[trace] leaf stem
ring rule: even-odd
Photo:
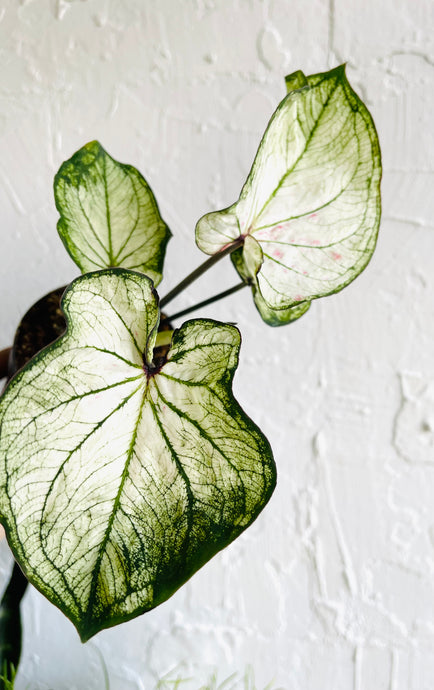
[[[167,330],[163,331],[159,331],[157,334],[155,343],[154,348],[162,347],[170,344],[172,339],[173,334],[173,330]],[[163,321],[161,322],[170,320],[166,316],[160,320]]]
[[[184,309],[176,313],[169,316],[165,316],[163,320],[171,321],[175,319],[190,313],[198,309],[206,306],[217,301],[226,297],[238,291],[249,284],[249,283],[244,280],[234,286],[211,297],[194,305]]]
[[[231,253],[243,244],[244,240],[242,235],[226,247],[210,257],[185,278],[164,297],[160,301],[160,308],[162,308],[175,298],[179,294],[216,263],[225,256]]]

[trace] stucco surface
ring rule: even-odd
[[[134,621],[104,632],[82,646],[72,625],[35,591],[28,591],[22,607],[25,631],[22,663],[16,686],[18,690],[154,690],[159,680],[189,679],[179,687],[198,690],[216,673],[219,682],[236,673],[224,688],[243,688],[246,668],[260,690],[267,686],[289,690],[431,690],[434,682],[434,166],[434,12],[431,0],[172,0],[3,0],[0,6],[0,140],[1,276],[0,349],[9,345],[22,314],[40,296],[78,275],[58,238],[51,180],[61,163],[86,142],[97,138],[114,157],[137,166],[150,184],[174,236],[169,245],[162,295],[203,259],[193,240],[195,223],[202,213],[224,207],[236,200],[269,117],[284,94],[284,75],[301,68],[307,75],[347,62],[347,76],[372,112],[379,133],[383,157],[383,218],[377,250],[364,274],[341,294],[316,302],[301,320],[280,330],[263,326],[247,291],[198,313],[238,324],[244,337],[240,365],[235,381],[237,399],[270,439],[278,466],[278,487],[263,514],[243,536],[209,563],[164,605]],[[179,309],[236,282],[230,262],[215,268],[174,302]],[[0,582],[6,584],[11,562],[6,543],[0,545]]]

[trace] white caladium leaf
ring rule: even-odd
[[[83,273],[110,267],[121,267],[140,271],[151,277],[156,286],[161,280],[167,242],[172,234],[162,219],[152,191],[138,170],[131,166],[119,163],[110,156],[97,141],[93,141],[83,147],[62,165],[55,177],[54,188],[56,205],[59,212],[58,232],[67,250]]]
[[[268,441],[235,401],[231,384],[238,361],[240,334],[236,327],[209,320],[191,320],[174,332],[169,352],[153,361],[159,317],[158,299],[149,278],[120,268],[82,275],[66,290],[62,302],[67,324],[66,333],[36,356],[11,380],[0,402],[0,515],[15,557],[29,580],[74,622],[83,641],[104,628],[129,619],[162,603],[211,557],[227,545],[253,521],[269,499],[275,484],[275,466]]]
[[[251,171],[237,202],[226,210],[207,214],[199,220],[196,229],[196,240],[200,249],[209,254],[214,254],[244,239],[244,245],[233,253],[233,261],[238,271],[252,286],[256,304],[264,320],[273,325],[287,323],[305,312],[311,300],[339,291],[356,277],[366,266],[374,250],[380,219],[380,189],[381,167],[379,144],[372,118],[366,108],[351,88],[342,66],[329,72],[308,77],[299,71],[287,78],[289,93],[279,106],[271,120],[262,140]],[[262,263],[258,266],[259,246],[262,253]]]

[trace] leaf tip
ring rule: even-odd
[[[91,150],[98,150],[103,149],[103,148],[99,141],[97,140],[92,140],[83,146],[84,149]]]
[[[80,639],[81,643],[84,644],[90,640],[98,631],[90,631],[86,628],[82,628],[76,624],[75,625],[76,629]]]
[[[347,77],[346,72],[347,63],[345,62],[335,68],[328,73],[335,76],[337,81],[341,83],[345,93],[346,97],[351,108],[353,112],[358,112],[360,108],[361,102],[359,98],[351,86],[349,82]]]

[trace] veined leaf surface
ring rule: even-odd
[[[208,320],[191,320],[175,331],[166,362],[151,362],[159,318],[158,299],[148,277],[121,268],[83,275],[71,284],[62,298],[67,327],[65,334],[38,355],[12,379],[0,403],[0,506],[2,521],[15,556],[29,580],[74,622],[83,641],[102,629],[131,618],[162,603],[204,563],[241,533],[257,516],[270,497],[275,484],[275,466],[268,441],[237,404],[232,394],[232,380],[238,361],[240,334],[235,327]]]
[[[347,81],[343,66],[329,72],[305,77],[301,71],[287,77],[289,93],[279,106],[270,122],[260,145],[252,168],[238,201],[227,209],[202,216],[196,227],[196,240],[200,249],[209,254],[217,253],[241,237],[252,240],[234,252],[233,261],[239,273],[251,283],[257,307],[266,322],[276,325],[293,320],[295,314],[306,311],[311,300],[339,291],[356,277],[366,266],[374,250],[380,219],[380,188],[381,168],[379,144],[372,118]]]
[[[166,246],[171,234],[161,217],[152,191],[138,170],[131,166],[119,163],[110,156],[97,141],[93,141],[83,147],[62,165],[55,177],[54,188],[56,205],[61,217],[58,222],[58,232],[68,251],[83,273],[109,267],[121,267],[140,271],[151,277],[156,286],[161,280]]]

